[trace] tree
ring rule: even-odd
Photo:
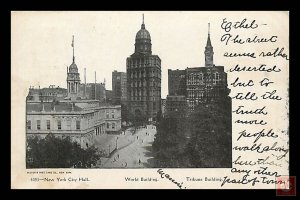
[[[210,103],[208,104],[199,104],[196,108],[193,114],[189,117],[191,132],[191,138],[187,146],[186,150],[189,156],[190,163],[195,167],[231,167],[231,128],[231,111],[228,112],[228,110],[224,104],[216,103]]]
[[[130,113],[127,106],[125,104],[121,103],[121,118],[122,122],[129,122],[130,120]]]
[[[56,137],[49,133],[43,140],[37,136],[27,139],[27,152],[26,154],[27,158],[26,160],[27,168],[68,168],[72,167],[79,168],[89,168],[93,166],[91,165],[96,165],[98,160],[103,156],[103,152],[92,146],[86,149],[82,149],[77,142],[72,142],[69,137],[62,139]]]
[[[184,118],[172,117],[162,118],[159,123],[157,127],[157,133],[155,139],[153,143],[154,156],[155,166],[158,167],[186,167],[184,152],[184,147],[186,142],[186,138],[184,132],[186,125],[185,126],[186,121]]]
[[[146,125],[147,121],[147,119],[146,115],[141,112],[140,110],[136,110],[134,113],[130,113],[129,121],[131,122],[134,128],[134,133],[133,133],[134,135],[138,127]]]
[[[162,119],[163,118],[161,109],[157,112],[156,119],[157,123],[161,123],[160,122]]]
[[[187,116],[174,112],[161,120],[157,128],[157,133],[153,145],[155,165],[157,167],[191,167],[195,168],[204,167],[231,167],[232,158],[231,141],[231,107],[227,106],[223,103],[206,103],[204,104],[200,104],[196,107],[194,112]]]

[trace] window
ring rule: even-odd
[[[115,123],[112,123],[112,129],[116,128],[115,127]]]
[[[114,118],[114,114],[112,114],[112,118]]]
[[[215,75],[214,84],[218,84],[220,81],[220,74],[219,73],[215,73]]]
[[[37,120],[37,130],[40,130],[41,128],[41,121],[39,120]]]
[[[50,130],[50,120],[47,120],[47,130]]]
[[[57,122],[57,126],[58,130],[61,130],[61,120],[58,120]]]
[[[71,130],[71,119],[68,119],[67,122],[67,129],[70,130]]]
[[[31,120],[28,120],[27,123],[27,129],[30,130],[31,130]]]
[[[106,114],[106,118],[109,118],[109,113],[107,112]]]
[[[199,75],[199,78],[202,82],[203,80],[203,74],[201,72]]]
[[[110,125],[109,127],[109,123],[107,123],[107,127],[109,130]]]
[[[76,130],[80,130],[80,120],[77,120],[76,123]]]

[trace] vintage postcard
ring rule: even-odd
[[[97,189],[112,188],[135,189],[279,189],[287,193],[293,184],[289,169],[289,11],[283,11],[98,11],[12,11],[11,16],[11,42],[12,82],[11,171],[11,187],[15,189]]]

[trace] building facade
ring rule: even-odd
[[[26,121],[27,119],[26,132],[28,137],[37,136],[44,138],[46,135],[51,134],[61,138],[70,137],[72,141],[75,141],[80,144],[82,148],[86,148],[94,144],[95,138],[103,134],[115,133],[119,133],[121,126],[121,106],[101,105],[99,101],[87,100],[76,101],[78,102],[63,101],[55,104],[42,102],[40,103],[26,103]]]
[[[208,36],[206,45],[204,53],[205,57],[205,66],[203,67],[186,68],[185,70],[168,70],[169,90],[169,98],[167,98],[167,111],[171,111],[173,109],[177,109],[174,105],[181,105],[182,100],[184,95],[186,102],[187,110],[189,113],[194,111],[196,106],[201,103],[212,103],[221,102],[226,106],[231,108],[231,99],[229,96],[230,90],[227,83],[227,74],[224,70],[224,66],[216,66],[213,61],[213,47],[211,43],[210,36],[210,32],[208,32]],[[178,100],[177,104],[174,102]]]
[[[173,116],[178,117],[185,117],[187,113],[187,104],[186,97],[183,95],[168,95],[166,101],[166,113],[165,115],[169,117]]]
[[[105,102],[106,100],[106,94],[105,83],[88,83],[86,84],[80,84],[80,89],[79,87],[80,92],[79,96],[85,97],[82,99],[94,100],[98,100],[101,102]]]
[[[47,88],[35,88],[31,87],[30,86],[28,95],[26,99],[27,101],[40,102],[38,101],[48,102],[52,102],[53,100],[57,100],[64,99],[67,95],[67,89],[58,87],[56,87],[53,85],[52,85]]]
[[[127,99],[127,76],[125,72],[119,72],[115,70],[115,71],[112,72],[112,85],[113,99],[113,103],[117,104],[126,103]]]
[[[230,90],[227,86],[227,74],[224,70],[224,66],[214,66],[212,67],[206,67],[188,68],[186,69],[187,77],[187,103],[189,111],[194,111],[195,107],[200,103],[210,103],[223,101],[225,98],[229,97]]]
[[[107,90],[105,91],[106,95],[106,102],[109,103],[113,103],[113,91],[111,90]]]
[[[184,70],[174,70],[168,69],[168,94],[171,95],[182,95],[186,96],[186,71]]]
[[[149,32],[145,28],[144,20],[140,28],[136,35],[135,42],[135,52],[131,56],[127,58],[126,64],[127,68],[127,97],[128,107],[131,113],[137,116],[139,115],[143,115],[147,117],[149,121],[155,120],[157,114],[161,108],[161,59],[156,55],[152,55],[152,49],[151,38]]]
[[[163,118],[165,116],[166,110],[166,99],[161,99],[161,111]]]

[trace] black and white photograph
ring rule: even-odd
[[[23,105],[15,109],[19,123],[15,136],[19,138],[18,152],[22,152],[18,157],[19,166],[24,166],[28,176],[35,171],[68,170],[77,174],[82,170],[105,173],[103,170],[113,170],[117,173],[125,174],[139,169],[155,171],[147,180],[156,182],[161,178],[169,179],[172,186],[182,189],[190,183],[194,187],[199,182],[203,184],[208,181],[221,187],[240,187],[237,178],[248,179],[249,185],[256,180],[251,175],[264,174],[247,168],[253,166],[265,171],[278,167],[283,174],[287,175],[288,165],[283,164],[287,158],[288,132],[288,32],[278,27],[288,27],[288,18],[285,12],[252,12],[157,11],[16,11],[12,13],[12,79],[14,83],[12,93],[16,96],[12,100],[13,104]],[[171,177],[168,170],[203,170],[200,177],[187,175],[187,171],[181,181]],[[124,175],[125,183],[142,179]],[[280,26],[271,19],[284,19]],[[91,176],[85,180],[91,181],[96,176]],[[262,180],[256,184],[262,184],[267,180]],[[174,176],[181,177],[178,171]]]

